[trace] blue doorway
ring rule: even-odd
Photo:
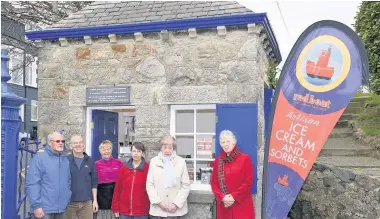
[[[102,141],[107,140],[111,141],[113,145],[112,157],[118,158],[118,112],[112,112],[100,110],[93,110],[92,113],[93,128],[92,131],[92,145],[91,154],[94,161],[101,159],[99,151],[99,146]]]
[[[216,114],[217,118],[216,127],[216,145],[215,149],[216,155],[218,157],[222,149],[219,143],[219,136],[221,131],[225,130],[229,130],[233,132],[237,139],[237,145],[239,150],[249,155],[251,159],[254,171],[254,183],[251,189],[252,194],[257,194],[257,150],[258,140],[257,135],[258,113],[258,109],[257,104],[216,104]]]

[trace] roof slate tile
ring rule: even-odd
[[[81,10],[51,26],[48,28],[64,28],[78,26],[77,27],[119,24],[129,24],[138,22],[159,21],[175,19],[180,19],[217,16],[235,14],[239,14],[252,13],[252,11],[237,3],[232,1],[149,1],[97,1]]]

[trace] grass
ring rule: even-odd
[[[366,135],[373,136],[379,136],[380,138],[380,95],[371,94],[369,99],[368,101],[368,105],[358,116],[358,122],[360,127],[364,132]]]

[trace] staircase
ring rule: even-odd
[[[348,106],[336,125],[325,144],[318,158],[318,162],[325,163],[347,169],[349,169],[355,173],[359,173],[375,177],[380,178],[380,160],[375,155],[374,149],[366,145],[361,144],[353,137],[351,132],[348,127],[348,122],[362,110],[367,98],[365,97],[355,97]]]

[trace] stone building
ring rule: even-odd
[[[199,174],[196,167],[207,167],[215,155],[215,139],[219,140],[215,129],[217,104],[239,104],[250,103],[257,104],[257,113],[255,123],[258,132],[254,134],[257,160],[257,176],[256,214],[260,216],[262,167],[264,150],[264,89],[268,84],[267,71],[270,60],[278,64],[281,60],[280,51],[266,14],[255,13],[235,2],[192,2],[96,2],[45,30],[26,33],[28,38],[35,41],[40,48],[38,69],[39,101],[38,123],[39,137],[45,137],[48,132],[59,129],[64,129],[66,138],[75,133],[86,135],[86,149],[93,157],[98,158],[97,144],[105,138],[113,140],[115,148],[114,156],[127,156],[127,147],[130,141],[142,141],[147,147],[146,158],[150,159],[158,153],[160,138],[168,134],[177,136],[178,154],[187,158],[190,176],[193,180],[192,188],[189,198],[191,213],[185,218],[211,218],[210,208],[213,198],[209,185],[199,184]],[[202,140],[204,147],[200,154],[198,145]],[[212,145],[211,149],[204,145]]]

